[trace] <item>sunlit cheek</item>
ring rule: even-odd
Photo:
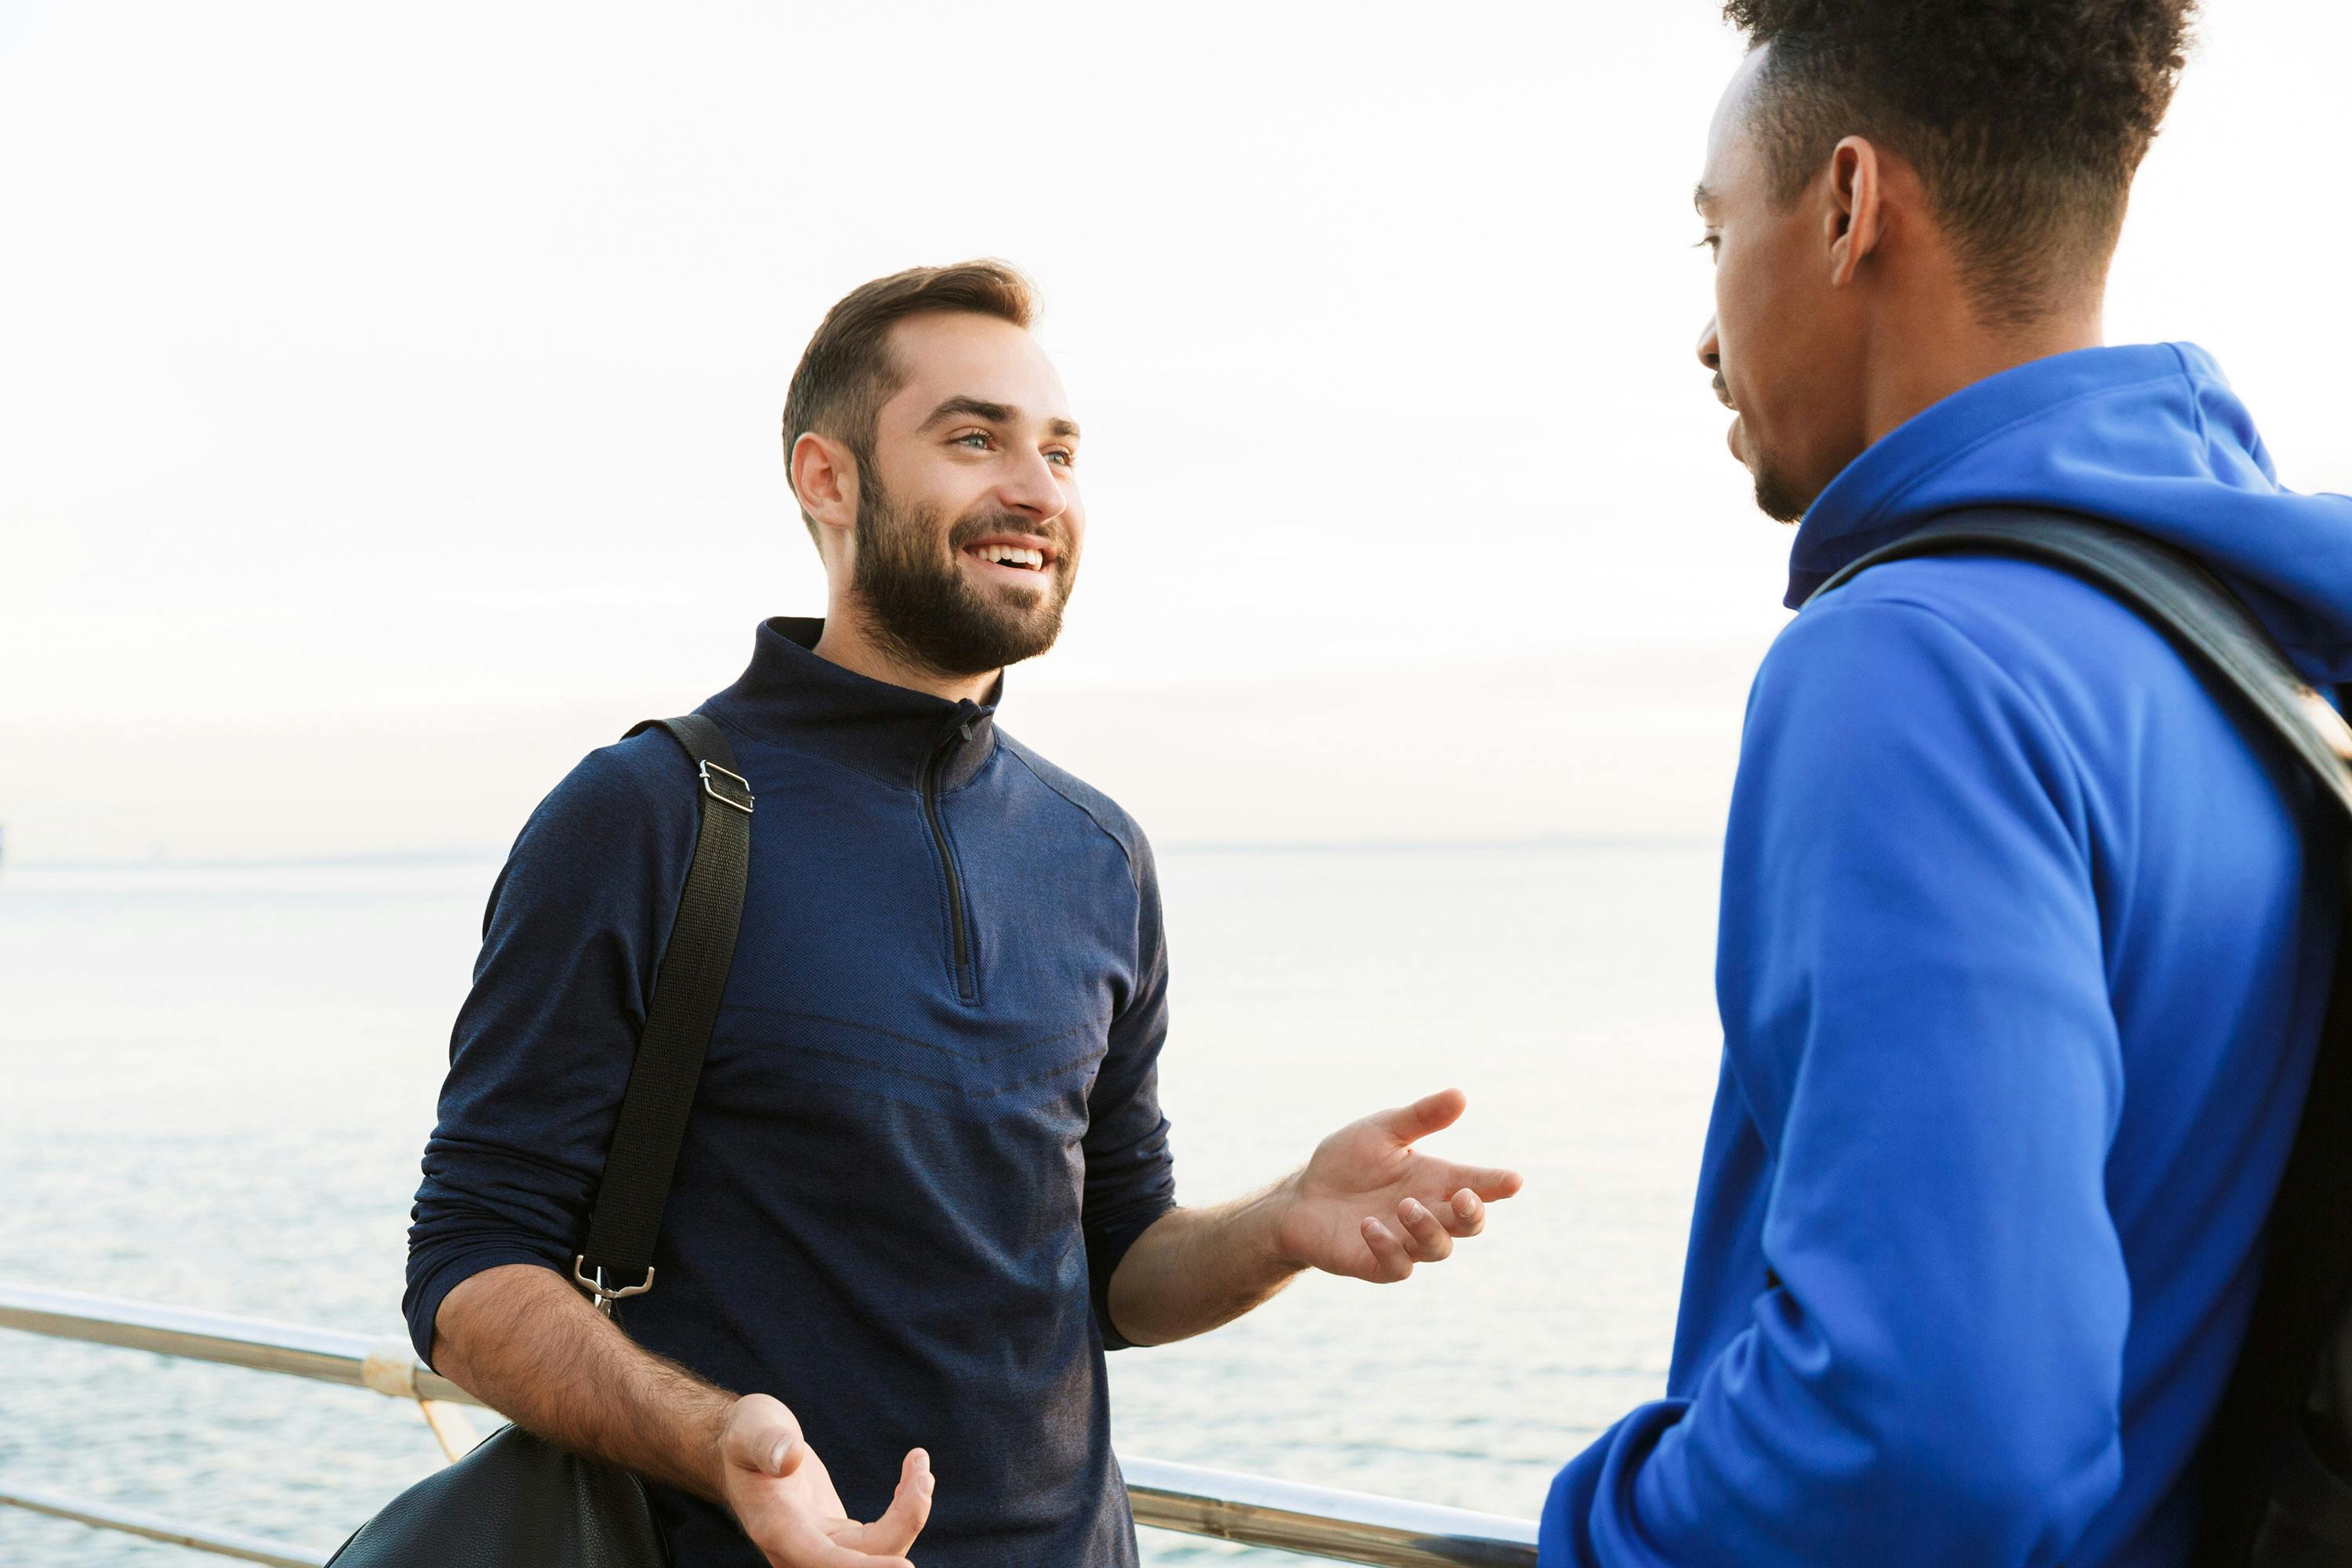
[[[924,463],[908,479],[908,490],[903,495],[894,484],[891,500],[903,510],[942,520],[942,527],[951,527],[954,521],[986,507],[993,489],[983,476],[951,462]]]
[[[1750,403],[1766,408],[1780,401],[1776,392],[1794,374],[1801,375],[1806,356],[1804,343],[1812,328],[1817,302],[1802,298],[1789,271],[1769,248],[1727,247],[1717,271],[1717,331],[1722,359],[1742,389],[1744,413]]]
[[[1740,276],[1734,257],[1727,256],[1717,265],[1715,274],[1715,342],[1720,363],[1727,369],[1744,361],[1749,340],[1750,303],[1739,289]]]

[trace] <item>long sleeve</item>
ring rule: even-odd
[[[692,857],[698,810],[683,756],[665,735],[654,731],[589,755],[538,808],[520,834],[490,897],[472,989],[454,1028],[451,1062],[413,1213],[404,1310],[419,1355],[430,1358],[436,1315],[444,1297],[467,1277],[503,1263],[538,1263],[567,1272],[581,1238],[648,1006],[659,959]]]
[[[2120,1396],[2131,1291],[2104,1184],[2124,1092],[2117,1026],[2109,998],[2087,812],[2076,767],[2041,706],[1946,619],[1924,605],[1851,591],[1801,616],[1768,658],[1752,698],[1726,854],[1717,980],[1730,1068],[1762,1140],[1768,1192],[1751,1310],[1682,1395],[1636,1410],[1559,1477],[1544,1515],[1541,1562],[1556,1564],[2049,1564],[2058,1563],[2122,1480]]]
[[[1088,1098],[1089,1127],[1084,1140],[1085,1171],[1083,1228],[1096,1317],[1107,1349],[1129,1347],[1108,1317],[1108,1299],[1110,1279],[1136,1238],[1176,1205],[1168,1123],[1159,1105],[1157,1065],[1168,1027],[1167,996],[1168,969],[1155,861],[1139,832],[1129,846],[1139,900],[1137,960],[1133,987],[1111,1022],[1108,1052]]]

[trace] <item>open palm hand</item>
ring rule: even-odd
[[[1445,1089],[1402,1108],[1383,1111],[1350,1123],[1323,1140],[1305,1169],[1295,1176],[1276,1242],[1286,1257],[1327,1272],[1382,1283],[1405,1279],[1417,1263],[1440,1261],[1450,1255],[1455,1240],[1477,1235],[1484,1226],[1486,1204],[1509,1197],[1521,1189],[1520,1174],[1507,1169],[1463,1165],[1424,1154],[1411,1147],[1417,1140],[1451,1125],[1463,1112],[1467,1100],[1459,1089]]]
[[[934,1485],[926,1452],[917,1448],[907,1455],[895,1495],[886,1512],[869,1524],[849,1519],[826,1468],[803,1436],[797,1421],[783,1404],[765,1395],[749,1395],[739,1401],[720,1441],[723,1499],[744,1531],[775,1568],[913,1568],[906,1554],[928,1520]]]

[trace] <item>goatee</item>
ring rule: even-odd
[[[1767,516],[1780,522],[1794,524],[1801,521],[1815,497],[1801,494],[1772,469],[1759,464],[1753,470],[1755,499],[1758,508]]]

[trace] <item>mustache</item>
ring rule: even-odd
[[[1068,560],[1072,553],[1066,531],[1060,526],[1007,511],[992,511],[984,514],[973,513],[958,520],[950,531],[949,541],[951,548],[959,551],[982,539],[1009,534],[1042,537],[1053,545],[1057,562]]]
[[[1723,374],[1718,371],[1713,377],[1712,386],[1715,394],[1726,408],[1736,410],[1737,406],[1728,392],[1727,384]]]

